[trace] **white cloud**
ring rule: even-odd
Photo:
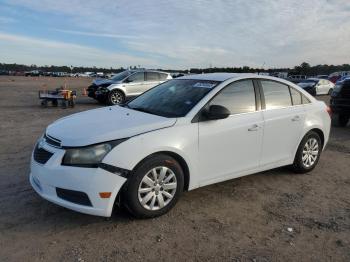
[[[135,39],[139,38],[137,36],[127,35],[112,34],[106,33],[87,32],[85,31],[68,30],[58,29],[54,29],[55,31],[69,34],[78,35],[88,36],[101,37],[112,38],[121,39],[119,38],[126,39]]]
[[[151,66],[156,64],[156,62],[150,59],[141,58],[125,54],[109,52],[95,48],[74,44],[67,43],[35,38],[15,35],[0,32],[0,43],[1,57],[4,61],[8,62],[29,64],[48,65],[72,65],[77,66],[81,65],[92,66],[103,66],[114,67],[134,65],[141,65],[146,64]]]
[[[98,31],[98,36],[108,37],[129,49],[130,53],[136,52],[145,57],[153,57],[161,66],[184,68],[195,66],[240,66],[244,65],[255,66],[260,66],[265,62],[268,67],[281,66],[291,66],[307,61],[313,64],[323,63],[334,64],[349,63],[350,57],[350,49],[348,44],[350,40],[350,0],[298,0],[294,1],[284,0],[263,0],[259,1],[247,0],[226,1],[222,0],[196,0],[192,1],[180,0],[175,1],[167,0],[148,0],[136,1],[122,0],[118,1],[112,0],[99,1],[97,5],[96,0],[72,0],[68,1],[44,0],[11,0],[12,5],[24,6],[39,12],[60,14],[66,17],[73,25],[81,30],[77,31],[67,28],[62,30],[74,32],[82,31],[86,35],[94,36]]]

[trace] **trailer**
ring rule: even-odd
[[[41,101],[41,106],[46,107],[47,107],[50,102],[52,106],[57,107],[60,103],[62,107],[62,108],[73,107],[75,106],[76,92],[71,90],[60,88],[58,88],[54,91],[39,91],[39,98]]]

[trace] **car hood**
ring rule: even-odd
[[[114,81],[110,79],[95,79],[94,81],[93,79],[93,84],[95,84],[97,86],[103,85],[120,83],[120,81]]]
[[[61,145],[71,147],[84,146],[103,142],[113,140],[130,137],[143,133],[163,128],[169,127],[175,124],[177,118],[168,118],[141,112],[118,106],[114,106],[86,111],[62,118],[49,125],[46,131],[46,134],[61,141]]]

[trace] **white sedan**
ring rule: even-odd
[[[314,96],[319,95],[329,95],[331,94],[333,90],[335,85],[330,81],[325,79],[313,78],[308,78],[308,79],[301,81],[301,82],[297,84],[306,91]]]
[[[164,214],[172,208],[184,191],[282,166],[290,165],[295,172],[303,173],[311,171],[318,163],[320,155],[328,140],[330,129],[330,119],[328,107],[322,102],[317,100],[295,84],[278,78],[248,74],[213,73],[213,74],[190,75],[168,81],[153,88],[123,106],[114,106],[82,112],[61,119],[48,126],[44,134],[38,141],[32,154],[30,182],[35,191],[45,199],[70,209],[89,214],[110,217],[114,206],[118,202],[122,202],[135,217],[154,217]]]

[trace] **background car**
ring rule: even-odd
[[[171,75],[168,73],[158,71],[148,70],[128,70],[123,72],[122,72],[109,79],[98,79],[94,80],[93,84],[88,88],[88,96],[93,98],[97,100],[102,103],[105,103],[109,105],[123,104],[128,97],[132,97],[137,96],[148,90],[153,87],[167,80],[172,79]]]
[[[317,78],[321,79],[325,79],[328,80],[328,75],[317,75]]]
[[[338,122],[339,126],[345,127],[348,124],[350,116],[350,79],[349,77],[344,80],[340,82],[337,82],[331,95],[330,105],[332,112],[336,115]]]
[[[25,76],[28,76],[26,77],[30,76],[34,77],[35,76],[39,76],[43,75],[42,71],[38,70],[31,70],[33,71],[25,72]]]
[[[309,93],[314,96],[318,95],[331,94],[334,87],[334,84],[328,80],[324,79],[314,78],[309,78],[307,79],[302,81],[297,85],[299,86]]]

